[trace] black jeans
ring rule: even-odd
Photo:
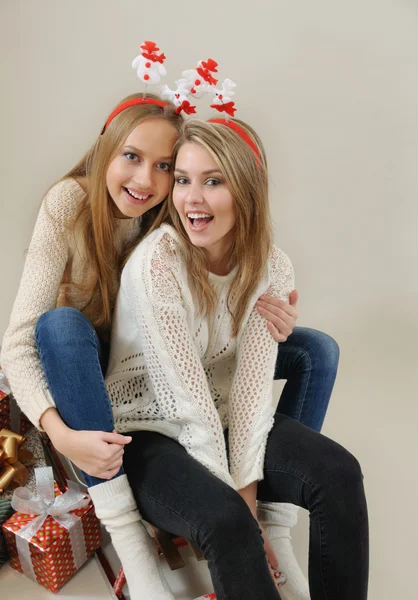
[[[280,597],[269,573],[260,531],[247,506],[238,493],[209,472],[206,468],[189,456],[183,447],[175,441],[158,433],[143,431],[131,433],[133,441],[125,447],[124,466],[143,518],[172,533],[193,540],[202,550],[207,561],[218,600],[276,600]],[[368,566],[368,517],[361,470],[356,459],[339,444],[287,417],[277,414],[274,426],[269,436],[265,460],[264,479],[259,485],[258,496],[260,500],[276,502],[290,502],[308,509],[310,513],[309,583],[312,600],[365,600],[367,596]]]

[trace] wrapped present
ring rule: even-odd
[[[5,375],[0,366],[0,429],[10,429],[24,435],[31,429],[33,428],[33,425],[21,411],[12,395],[10,387]]]
[[[2,525],[9,552],[11,566],[45,587],[54,593],[58,591],[99,547],[101,542],[100,524],[95,514],[93,506],[88,495],[80,490],[78,485],[69,481],[67,489],[63,494],[53,479],[52,467],[35,468],[37,491],[35,496],[26,488],[18,488],[13,494],[12,505],[17,512]]]
[[[10,500],[0,498],[0,525],[9,518],[13,511]],[[7,549],[6,543],[0,526],[0,568],[9,559],[9,555]]]
[[[6,491],[9,486],[19,487],[26,484],[29,476],[28,468],[22,463],[27,462],[31,463],[33,456],[31,452],[27,450],[22,450],[21,447],[25,440],[24,436],[18,434],[6,429],[0,429],[0,494]]]
[[[26,458],[23,463],[28,469],[29,474],[26,483],[24,483],[25,487],[35,494],[36,488],[35,467],[42,467],[46,466],[46,463],[44,451],[40,433],[36,428],[32,428],[23,439],[25,440],[20,449],[29,450],[28,457],[32,457],[30,460]],[[13,495],[15,484],[12,484],[0,497],[11,500]]]

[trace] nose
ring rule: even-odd
[[[187,197],[187,202],[191,205],[197,204],[201,204],[204,200],[201,185],[197,182],[192,182],[188,185],[187,192],[188,190]]]
[[[144,190],[148,190],[152,187],[153,177],[153,165],[143,162],[137,168],[133,179],[136,184],[140,189]]]

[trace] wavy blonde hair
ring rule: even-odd
[[[106,175],[109,165],[132,130],[145,120],[159,118],[167,121],[180,132],[184,119],[175,113],[175,107],[169,103],[166,107],[162,108],[151,104],[135,105],[120,112],[98,138],[92,147],[73,168],[60,179],[73,178],[80,183],[85,182],[86,189],[72,227],[76,235],[81,236],[86,255],[86,271],[89,275],[85,283],[77,285],[68,277],[61,286],[60,293],[63,298],[63,305],[72,305],[75,299],[83,304],[82,311],[89,311],[93,325],[98,328],[110,326],[114,306],[120,280],[120,274],[124,258],[139,241],[140,237],[134,239],[124,251],[120,258],[114,246],[114,239],[116,224],[114,203],[107,189],[106,182]],[[141,238],[153,224],[160,211],[164,212],[164,202],[145,213],[141,226]],[[143,94],[133,94],[123,99],[118,105],[128,100],[141,97]],[[147,94],[151,98],[160,99],[157,95]]]
[[[231,119],[245,131],[256,145],[260,154],[259,158],[244,140],[232,129],[224,125],[195,120],[189,120],[184,124],[181,135],[174,148],[173,159],[174,166],[180,148],[187,143],[200,144],[210,153],[221,170],[235,203],[235,215],[234,238],[229,257],[229,267],[238,267],[227,298],[228,308],[233,318],[233,337],[237,335],[250,298],[261,278],[272,244],[272,235],[268,196],[268,180],[266,156],[262,143],[253,129],[245,123],[237,119]],[[174,205],[171,191],[165,213],[161,214],[155,226],[167,216],[180,235],[185,252],[189,282],[203,313],[210,314],[213,310],[217,301],[215,292],[208,278],[208,264],[204,250],[192,245]]]

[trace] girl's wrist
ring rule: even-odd
[[[60,416],[58,412],[55,408],[51,407],[44,412],[40,419],[40,423],[42,428],[47,434],[55,446],[54,440],[59,439],[66,435],[69,435],[72,430],[64,423]]]

